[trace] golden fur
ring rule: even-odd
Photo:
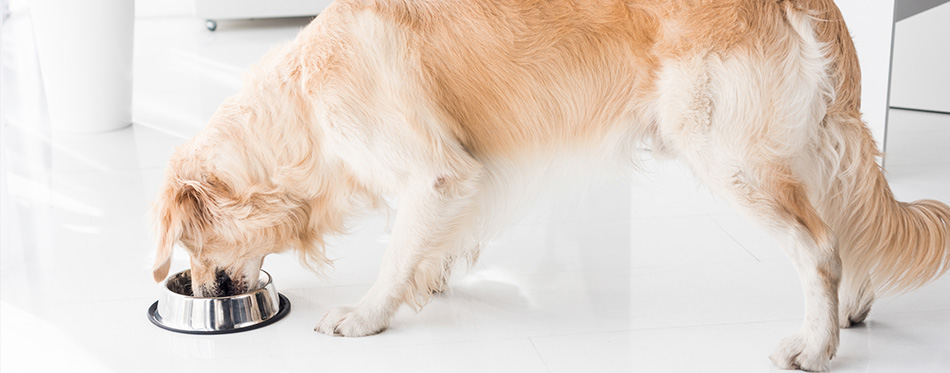
[[[383,196],[399,196],[398,214],[378,281],[357,305],[330,310],[315,329],[334,335],[361,336],[381,332],[401,303],[421,308],[433,290],[441,290],[455,257],[477,258],[479,243],[503,207],[506,193],[531,179],[531,171],[568,156],[600,164],[629,164],[633,149],[643,146],[686,163],[703,182],[776,235],[801,275],[806,301],[805,323],[801,332],[782,341],[771,358],[780,367],[822,371],[838,347],[838,329],[864,320],[876,295],[915,288],[943,274],[950,265],[950,208],[937,201],[895,202],[877,161],[879,153],[860,115],[860,70],[847,29],[832,0],[712,0],[452,1],[338,0],[290,43],[275,50],[250,72],[242,92],[223,103],[203,133],[174,152],[155,211],[159,244],[154,276],[158,282],[168,274],[172,246],[179,242],[190,252],[195,290],[199,296],[221,294],[223,273],[237,291],[249,289],[265,255],[293,249],[317,271],[330,264],[324,253],[323,236],[342,233],[347,220],[362,211],[383,209]]]

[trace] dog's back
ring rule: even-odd
[[[829,111],[855,112],[859,111],[859,75],[855,53],[840,15],[831,1],[643,1],[517,2],[464,0],[419,2],[343,0],[324,14],[326,19],[302,33],[297,43],[317,42],[326,46],[330,38],[345,39],[335,48],[311,48],[317,59],[326,59],[328,52],[339,60],[353,57],[353,52],[377,64],[349,63],[351,76],[334,69],[332,78],[346,82],[335,85],[375,91],[376,96],[400,106],[418,106],[421,98],[427,107],[414,109],[422,115],[438,117],[440,124],[417,130],[458,141],[477,157],[499,157],[550,150],[629,150],[626,144],[646,141],[661,149],[664,141],[658,137],[659,93],[663,71],[676,61],[751,56],[770,80],[788,79],[786,70],[810,56],[794,55],[801,41],[787,15],[789,10],[805,19],[813,17],[831,22],[806,22],[811,38],[828,47],[824,56],[813,56],[833,69],[826,76],[829,82],[812,82],[816,90],[821,83],[835,87]],[[364,82],[370,75],[375,86],[367,87]],[[319,74],[322,66],[312,69]]]

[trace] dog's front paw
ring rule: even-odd
[[[340,307],[331,310],[323,316],[314,329],[315,331],[334,336],[355,337],[359,337],[377,334],[383,331],[388,325],[388,318],[369,315],[351,307]]]
[[[828,363],[833,356],[837,346],[833,343],[827,345],[815,346],[810,346],[806,344],[804,338],[799,333],[788,337],[782,340],[770,356],[774,364],[783,369],[795,370],[795,369],[814,372],[822,372],[828,370]]]

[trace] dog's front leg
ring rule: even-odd
[[[386,251],[377,281],[358,303],[351,307],[340,307],[327,312],[318,323],[314,330],[331,335],[355,337],[376,334],[387,328],[391,318],[401,304],[405,302],[416,302],[417,297],[424,297],[441,285],[443,271],[454,256],[460,233],[471,211],[471,201],[480,171],[466,173],[431,177],[419,182],[400,198],[398,214],[391,239]]]

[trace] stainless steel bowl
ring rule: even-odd
[[[193,334],[215,334],[230,333],[255,329],[277,321],[289,312],[290,304],[286,297],[278,293],[270,275],[262,269],[260,273],[258,289],[247,293],[224,297],[201,298],[192,296],[190,270],[185,270],[169,277],[164,283],[160,299],[149,308],[148,315],[151,322],[160,327],[172,331]]]

